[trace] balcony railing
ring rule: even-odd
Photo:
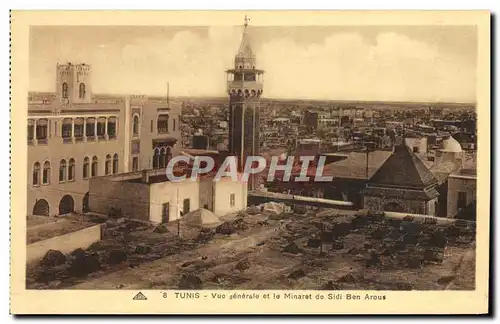
[[[73,138],[71,137],[63,137],[63,143],[73,143]]]

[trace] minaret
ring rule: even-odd
[[[234,68],[226,71],[227,75],[227,89],[229,97],[229,153],[237,157],[238,168],[241,172],[245,165],[246,157],[251,156],[258,156],[260,151],[259,131],[260,127],[260,99],[263,89],[263,70],[256,69],[256,59],[251,48],[248,36],[248,19],[245,15],[245,20],[243,34],[240,46],[234,61]],[[255,189],[257,184],[252,176],[249,180],[249,190]]]

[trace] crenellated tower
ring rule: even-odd
[[[251,156],[258,156],[260,152],[260,143],[259,139],[260,133],[260,100],[263,90],[263,77],[264,71],[256,68],[256,58],[251,47],[248,35],[248,19],[245,17],[244,29],[240,46],[234,61],[234,68],[226,71],[227,75],[227,89],[229,97],[229,150],[231,154],[237,157],[238,167],[240,171],[244,168],[246,157]],[[255,189],[257,184],[253,179],[249,179],[249,190]]]
[[[92,71],[90,65],[84,63],[78,64],[66,63],[68,64],[57,64],[57,78],[56,83],[57,95],[62,103],[90,103],[92,98],[92,93],[91,89],[92,85],[91,78]]]

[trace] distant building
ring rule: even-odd
[[[427,137],[420,137],[416,138],[407,138],[405,139],[406,143],[407,146],[411,148],[414,153],[427,153],[428,150]]]
[[[209,138],[207,135],[199,134],[198,134],[193,136],[193,140],[192,147],[194,149],[199,149],[206,150],[210,147]]]
[[[464,132],[458,132],[454,134],[453,135],[453,136],[460,144],[463,149],[466,150],[472,151],[477,150],[477,139],[475,134],[474,133]]]
[[[321,140],[317,139],[300,139],[297,146],[295,155],[300,156],[316,156],[320,154],[321,152]]]
[[[170,158],[178,153],[180,139],[179,118],[181,113],[179,104],[169,102],[168,98],[156,97],[107,95],[100,95],[92,93],[92,69],[88,64],[69,64],[56,65],[56,93],[29,93],[28,100],[27,138],[28,144],[27,156],[28,160],[27,206],[29,214],[44,215],[54,215],[65,214],[75,211],[89,211],[89,179],[100,176],[154,168],[164,167]]]
[[[305,111],[303,119],[303,124],[311,130],[317,130],[319,121],[319,115],[317,112],[306,110],[308,111]]]

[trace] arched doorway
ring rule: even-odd
[[[74,202],[73,198],[69,195],[64,195],[59,204],[59,215],[67,214],[73,212],[74,210]]]
[[[89,212],[90,212],[89,203],[89,193],[87,192],[84,197],[83,199],[82,210],[84,213]]]
[[[402,205],[396,202],[391,202],[387,204],[386,204],[383,209],[384,211],[395,212],[405,212],[405,211]]]
[[[36,215],[49,216],[49,205],[47,201],[43,199],[39,199],[41,200],[37,200],[33,208],[33,215]]]

